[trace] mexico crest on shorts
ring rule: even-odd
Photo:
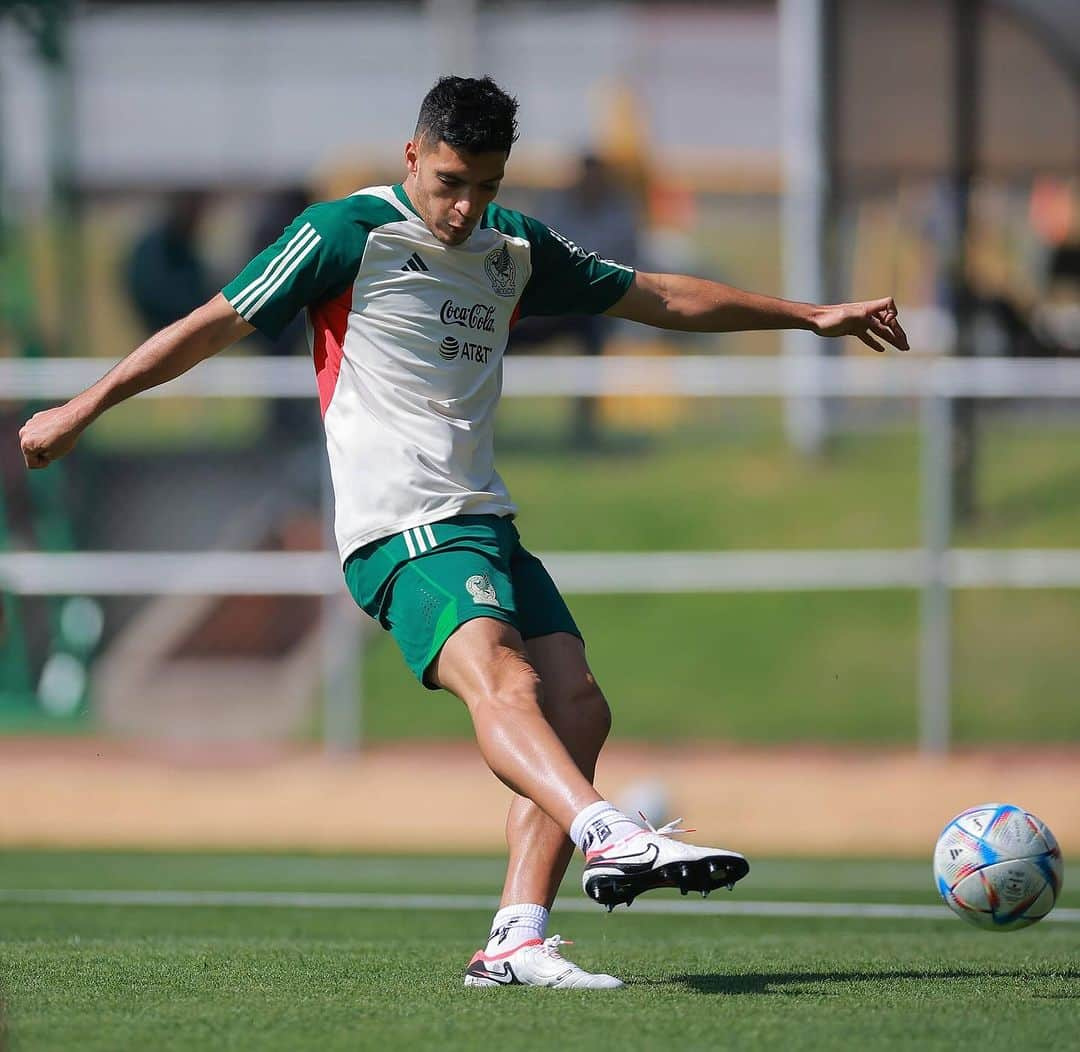
[[[513,297],[516,292],[516,265],[509,251],[507,244],[503,242],[501,246],[490,251],[485,258],[484,263],[485,271],[494,292],[498,295],[504,297]]]
[[[485,574],[478,574],[468,578],[465,583],[466,588],[476,604],[498,605],[498,598],[489,577]]]

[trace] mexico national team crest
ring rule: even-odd
[[[468,578],[464,584],[475,604],[498,605],[498,598],[489,577],[485,574],[478,574]]]
[[[516,265],[505,242],[501,246],[490,251],[484,259],[484,268],[493,290],[498,295],[504,297],[513,297],[516,292]]]

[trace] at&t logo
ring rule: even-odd
[[[438,350],[441,357],[447,361],[452,361],[460,356],[461,360],[466,360],[484,364],[488,362],[492,349],[488,346],[466,341],[462,342],[451,336],[446,336],[441,341]]]

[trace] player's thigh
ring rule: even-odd
[[[345,565],[346,579],[357,602],[386,629],[390,631],[411,671],[426,687],[437,689],[433,676],[436,661],[448,641],[472,620],[495,621],[512,629],[513,649],[523,653],[509,567],[511,537],[504,523],[491,516],[462,516],[423,528],[385,538],[355,554]],[[467,638],[486,639],[487,634],[470,631]],[[427,538],[421,549],[418,536]]]
[[[588,664],[584,644],[580,637],[566,632],[558,632],[525,640],[525,646],[530,661],[540,677],[544,714],[579,762],[585,754],[597,748],[606,738],[611,726],[610,708]]]
[[[530,656],[541,677],[544,709],[548,719],[565,740],[570,736],[580,737],[587,742],[602,741],[610,727],[610,711],[586,659],[583,636],[564,599],[543,563],[522,546],[516,527],[512,523],[514,542],[510,558],[510,570],[518,616],[518,622]]]
[[[539,701],[540,681],[519,631],[506,621],[480,615],[460,624],[445,641],[429,669],[428,677],[432,683],[455,694],[470,706],[487,703],[532,705]]]
[[[553,702],[557,699],[567,699],[599,689],[588,665],[583,641],[577,636],[566,632],[556,632],[525,640],[524,645],[528,658],[540,676],[546,694]]]

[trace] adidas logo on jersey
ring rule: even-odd
[[[400,269],[405,271],[422,272],[429,271],[429,268],[418,254],[414,252]]]

